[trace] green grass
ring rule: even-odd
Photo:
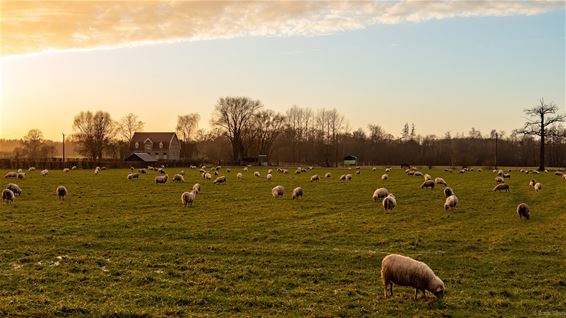
[[[272,182],[265,179],[266,169],[260,169],[263,178],[253,178],[253,167],[239,183],[235,176],[239,168],[232,168],[226,185],[215,185],[200,178],[197,170],[186,169],[185,183],[153,184],[154,171],[134,181],[126,180],[127,170],[106,170],[96,177],[92,171],[79,170],[66,173],[52,170],[46,178],[33,171],[25,180],[3,180],[19,184],[24,193],[11,205],[2,204],[0,211],[0,316],[263,316],[376,316],[460,317],[527,316],[566,313],[566,181],[549,173],[534,176],[545,188],[537,194],[527,185],[532,176],[513,172],[510,193],[493,193],[494,174],[490,172],[446,173],[441,169],[421,171],[444,177],[459,197],[459,205],[454,212],[444,212],[442,186],[428,191],[418,188],[423,178],[406,176],[401,169],[393,169],[388,181],[381,181],[382,167],[375,172],[366,167],[348,183],[337,180],[345,169],[319,169],[300,175],[275,173]],[[445,283],[448,295],[441,301],[432,303],[433,296],[415,301],[413,288],[394,286],[394,297],[385,299],[379,276],[381,259],[388,253],[400,253],[426,262]],[[370,200],[373,191],[382,185],[396,194],[398,207],[388,214]],[[202,183],[202,191],[191,208],[181,207],[180,195],[196,182]],[[519,220],[514,210],[521,201],[530,204],[532,218],[528,221]],[[287,188],[284,199],[276,200],[271,197],[271,188],[278,184]],[[64,202],[58,201],[54,190],[61,183],[71,192]],[[291,201],[290,194],[295,185],[306,189],[303,200]],[[315,172],[322,176],[329,170],[334,176],[314,184],[308,181]],[[170,177],[181,169],[170,168]]]

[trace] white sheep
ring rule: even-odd
[[[352,175],[350,174],[346,174],[345,179],[347,180],[351,180],[352,179]]]
[[[241,172],[238,172],[237,175],[237,179],[240,180],[242,179],[243,175]]]
[[[196,195],[194,191],[190,191],[192,192],[183,192],[181,196],[181,203],[182,203],[184,207],[191,206],[194,201],[196,197]]]
[[[71,168],[71,170],[76,170],[77,168],[74,164]]]
[[[18,185],[13,183],[9,183],[5,188],[11,190],[14,194],[19,196],[20,195],[22,194],[22,190],[21,189]]]
[[[268,169],[267,174],[272,174],[273,170],[272,169]]]
[[[431,292],[439,299],[443,298],[445,287],[443,282],[439,277],[435,275],[431,268],[426,264],[408,257],[396,254],[390,254],[383,258],[381,265],[381,278],[385,293],[385,297],[393,296],[393,284],[415,288],[415,299],[417,299],[419,290],[422,291],[423,297],[426,297],[425,291]]]
[[[386,173],[390,173],[391,171],[391,169],[390,168],[386,168],[385,171]]]
[[[155,178],[155,182],[156,184],[160,184],[160,183],[164,184],[166,183],[168,179],[168,175],[159,175],[161,176],[156,176]]]
[[[379,188],[375,190],[372,196],[372,200],[375,202],[379,202],[377,201],[380,200],[388,196],[389,195],[389,191],[385,188]]]
[[[248,167],[244,167],[243,170],[247,172],[248,171]]]
[[[534,186],[534,190],[538,192],[542,190],[542,184],[539,182],[537,182]]]
[[[315,175],[311,176],[310,181],[312,182],[317,181],[321,180],[320,179],[319,175]]]
[[[215,184],[219,184],[226,183],[226,177],[224,176],[219,176],[221,177],[217,177],[214,181],[213,183]]]
[[[442,178],[440,177],[436,177],[438,178],[434,178],[436,179],[434,180],[436,184],[441,184],[445,186],[447,186],[447,185],[446,181]]]
[[[200,193],[201,189],[201,185],[198,183],[197,183],[193,185],[192,189],[196,194]]]
[[[4,177],[5,178],[16,178],[18,177],[18,173],[16,172],[7,172]]]
[[[452,188],[448,187],[447,186],[444,190],[444,194],[446,198],[450,197],[450,196],[455,194]]]
[[[32,166],[28,168],[28,172],[31,172],[36,170],[37,169],[33,166]]]
[[[421,189],[427,188],[434,189],[435,185],[435,182],[431,180],[427,180],[423,182],[420,187],[421,187]]]
[[[17,173],[22,173],[23,171],[20,167],[17,171]]]
[[[424,174],[424,181],[431,180],[432,180],[432,179],[431,175],[427,174]]]
[[[24,172],[19,173],[17,174],[17,178],[22,180],[26,177],[26,173]]]
[[[344,174],[340,176],[339,180],[342,181],[346,180],[346,175]]]
[[[62,185],[61,185],[56,188],[56,193],[58,196],[59,200],[64,200],[65,197],[68,193],[68,191],[66,187]]]
[[[531,219],[530,218],[530,210],[529,206],[525,203],[521,203],[517,206],[516,210],[517,214],[520,218],[520,219],[524,218],[527,220]]]
[[[8,189],[4,189],[2,192],[2,200],[8,204],[13,203],[15,196],[14,192],[12,190]]]
[[[389,176],[387,174],[383,174],[381,177],[382,180],[388,180]]]
[[[393,210],[396,206],[397,205],[395,196],[391,193],[389,193],[388,196],[383,199],[382,204],[383,208],[387,211],[388,210]]]
[[[453,194],[449,196],[448,196],[445,201],[444,208],[446,210],[450,209],[454,209],[458,203],[458,197],[457,199],[456,195]]]
[[[211,174],[207,172],[207,173],[204,174],[204,178],[207,180],[212,180],[212,176]]]
[[[99,174],[101,170],[100,167],[96,166],[98,167],[95,167],[94,172],[95,175],[98,175]]]
[[[498,183],[503,183],[504,181],[504,179],[503,178],[498,176],[498,177],[495,178],[495,182]]]
[[[423,176],[423,173],[419,171],[415,171],[413,175],[416,176]]]
[[[359,175],[360,173],[361,175],[361,171],[360,170],[356,170],[356,172],[355,173]]]
[[[47,169],[45,169],[41,171],[41,175],[43,176],[47,176],[49,172]]]
[[[254,174],[255,177],[260,177],[261,175],[259,171],[255,171]]]
[[[138,169],[138,173],[145,174],[147,173],[146,169],[142,168],[140,169]]]
[[[272,175],[273,174],[269,173],[266,175],[266,179],[269,181],[273,180],[272,179]]]
[[[292,195],[292,197],[293,201],[295,199],[302,198],[304,193],[303,189],[301,187],[297,187],[293,190]]]
[[[272,194],[274,198],[282,197],[284,193],[284,187],[280,185],[276,186],[272,189]]]
[[[332,174],[330,172],[326,172],[325,174],[325,178],[331,178]]]
[[[497,185],[493,188],[494,193],[496,191],[502,191],[504,190],[509,191],[510,189],[508,184],[502,183]]]
[[[127,180],[131,180],[140,178],[139,177],[139,174],[137,173],[129,173],[127,176]]]
[[[184,176],[180,174],[175,174],[173,178],[173,181],[176,182],[184,182]]]
[[[65,168],[64,167],[63,172],[67,173],[71,171],[70,170],[69,168]]]

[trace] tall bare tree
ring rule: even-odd
[[[221,128],[229,140],[232,146],[232,150],[233,160],[242,160],[245,152],[244,149],[243,136],[244,130],[248,125],[254,113],[262,107],[260,100],[253,100],[247,97],[225,97],[219,99],[216,105],[211,122],[213,125]]]
[[[265,154],[269,157],[272,151],[273,144],[277,137],[282,133],[285,122],[285,117],[282,115],[271,110],[261,110],[254,114],[253,119],[252,132],[255,137],[259,154]]]
[[[553,103],[546,104],[543,98],[540,98],[539,104],[524,110],[525,114],[531,118],[525,123],[524,127],[515,131],[516,133],[526,135],[536,136],[540,137],[539,169],[539,171],[545,170],[545,138],[553,134],[555,130],[551,129],[552,125],[563,122],[566,118],[566,115],[562,114],[556,114],[559,110],[558,106]]]
[[[132,113],[129,113],[120,119],[120,120],[117,124],[117,132],[122,140],[125,142],[130,143],[133,136],[136,131],[142,131],[145,125],[143,121],[139,120],[138,116]]]
[[[73,127],[74,132],[73,137],[80,147],[79,153],[87,156],[92,159],[99,159],[103,157],[103,152],[110,143],[115,134],[115,123],[111,118],[110,114],[106,112],[98,111],[94,114],[89,111],[85,112],[81,112],[74,118]]]
[[[179,137],[183,142],[187,143],[191,141],[191,138],[193,138],[198,128],[198,123],[200,119],[200,115],[197,113],[193,113],[185,115],[178,115],[176,130],[179,135]]]

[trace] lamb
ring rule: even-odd
[[[260,177],[261,175],[259,171],[255,171],[254,174],[255,177]]]
[[[181,196],[181,203],[182,203],[184,207],[191,206],[196,197],[196,195],[194,191],[190,191],[192,192],[183,192]]]
[[[4,177],[5,178],[16,178],[18,177],[18,173],[16,172],[7,172]]]
[[[537,183],[535,179],[531,179],[529,183],[529,186],[534,187],[536,183]]]
[[[444,209],[447,210],[455,208],[458,203],[458,198],[453,194],[447,197],[444,205]]]
[[[434,189],[435,183],[435,182],[431,180],[428,180],[424,181],[421,185],[421,189],[427,188]]]
[[[238,172],[237,175],[237,179],[240,180],[242,179],[243,175],[242,173]]]
[[[13,183],[9,183],[5,188],[11,190],[14,194],[20,196],[22,192],[21,188],[17,185]]]
[[[292,197],[293,201],[295,199],[302,198],[304,193],[303,189],[301,187],[297,187],[293,190],[292,195]]]
[[[360,170],[356,170],[356,174],[360,175],[359,174],[362,172]]]
[[[130,173],[127,175],[127,179],[130,180],[137,179],[139,178],[139,174],[137,173]]]
[[[542,189],[542,184],[539,182],[537,182],[534,186],[534,190],[537,192],[541,191]]]
[[[157,171],[161,174],[166,174],[166,170],[165,172],[164,168],[159,168]]]
[[[227,168],[226,171],[228,173],[232,172],[231,171],[231,169]]]
[[[529,206],[525,203],[520,203],[517,207],[516,211],[521,220],[522,218],[526,218],[524,219],[528,220],[530,219],[530,210]]]
[[[20,172],[22,173],[18,173],[17,176],[18,179],[23,180],[25,178],[26,174],[25,172]]]
[[[563,173],[558,171],[554,173],[556,174],[554,175],[558,176],[562,176],[563,174]]]
[[[446,198],[450,197],[450,196],[454,195],[454,191],[450,187],[446,187],[444,190],[444,194]]]
[[[425,174],[424,177],[424,181],[431,180],[432,180],[432,178],[429,174]]]
[[[45,169],[41,171],[41,175],[43,176],[47,176],[49,172],[47,169]]]
[[[2,192],[2,200],[8,204],[13,203],[15,196],[14,192],[12,190],[8,189],[4,189]]]
[[[331,178],[331,176],[332,176],[330,172],[326,172],[325,174],[325,178]]]
[[[280,185],[276,186],[272,189],[272,194],[274,198],[282,197],[284,193],[284,187]]]
[[[382,203],[383,207],[386,211],[389,210],[393,210],[396,206],[397,205],[395,196],[391,193],[388,196],[383,199]]]
[[[17,173],[22,173],[23,171],[20,167],[17,171]]]
[[[382,180],[388,180],[388,178],[389,178],[387,174],[383,174],[381,177]]]
[[[71,168],[71,170],[76,170],[77,168],[74,164]]]
[[[272,169],[268,169],[267,174],[272,174],[273,170]]]
[[[28,172],[31,172],[36,170],[36,168],[32,166],[28,168]]]
[[[69,168],[65,168],[64,167],[63,172],[67,173],[71,171],[70,170]]]
[[[184,182],[184,178],[183,175],[179,174],[175,174],[173,178],[173,181],[176,182]]]
[[[372,196],[372,200],[375,202],[378,202],[378,200],[382,199],[388,196],[389,195],[389,191],[385,188],[379,188],[375,190]]]
[[[178,173],[183,176],[185,175],[185,171],[183,170],[182,170]]]
[[[310,180],[311,182],[315,181],[319,181],[320,179],[319,175],[315,175],[311,176]]]
[[[219,184],[226,183],[226,177],[224,176],[219,176],[221,177],[217,177],[214,181],[213,183],[215,184]]]
[[[248,171],[248,167],[244,167],[243,170],[247,172]]]
[[[352,175],[350,174],[346,174],[345,178],[347,179],[345,180],[351,180],[352,179]]]
[[[273,180],[272,179],[272,175],[273,174],[269,173],[266,175],[266,179],[269,181]]]
[[[377,169],[378,168],[374,167],[373,166],[372,171],[376,171]]]
[[[496,191],[502,191],[504,190],[509,191],[509,185],[504,183],[503,183],[496,185],[493,189],[494,193]]]
[[[65,186],[61,185],[57,187],[56,192],[58,196],[59,200],[64,200],[65,197],[68,193],[67,188]]]
[[[440,177],[436,177],[438,178],[435,178],[434,182],[437,184],[441,184],[445,186],[447,186],[447,185],[446,181],[442,178]]]
[[[211,174],[207,172],[207,173],[204,174],[204,178],[207,180],[212,180],[212,176]]]
[[[97,166],[94,170],[94,174],[97,175],[100,171],[101,170],[100,167]]]
[[[342,181],[346,180],[346,175],[344,174],[340,176],[339,180]]]
[[[386,168],[385,171],[387,173],[391,172],[391,169],[390,168]]]
[[[156,176],[155,179],[155,183],[157,184],[161,183],[164,184],[166,183],[168,179],[168,175],[159,175],[161,176]]]
[[[495,178],[495,182],[498,183],[503,183],[504,181],[504,179],[503,178],[498,176],[498,177]]]
[[[424,297],[426,297],[426,290],[432,293],[439,299],[443,298],[445,289],[444,283],[439,277],[435,275],[431,268],[426,264],[408,257],[396,254],[390,254],[383,258],[381,265],[381,279],[384,286],[385,297],[393,296],[393,283],[402,286],[407,286],[415,288],[415,301],[417,298],[419,290],[422,291]]]
[[[197,184],[194,184],[192,188],[193,192],[195,192],[195,194],[196,194],[200,193],[201,189],[201,185],[199,183],[195,183]]]

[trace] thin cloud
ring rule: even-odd
[[[225,39],[248,36],[286,37],[291,36],[315,36],[365,28],[377,24],[415,23],[457,17],[525,15],[534,15],[564,6],[560,1],[428,1],[403,0],[399,1],[329,2],[204,2],[170,1],[165,2],[149,1],[2,1],[1,25],[2,29],[1,52],[2,56],[19,55],[49,51],[120,47],[143,44],[211,39]]]

